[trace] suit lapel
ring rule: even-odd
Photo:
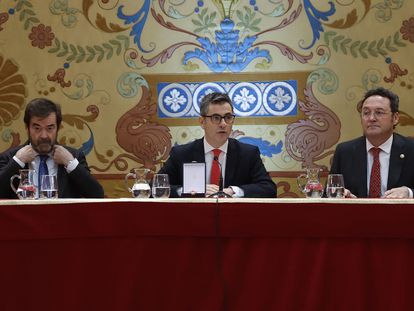
[[[354,163],[355,172],[354,173],[357,179],[356,183],[358,191],[360,197],[367,197],[367,162],[366,141],[366,137],[361,137],[357,144],[354,145],[354,150],[353,154],[355,155],[355,159],[351,159]],[[351,156],[353,155],[348,155]]]
[[[237,175],[236,172],[238,160],[238,156],[239,157],[244,155],[239,154],[238,149],[236,143],[233,139],[229,139],[227,154],[226,159],[225,180],[225,187],[227,187],[232,184],[236,184],[234,183],[233,178]]]
[[[401,175],[402,170],[405,158],[400,156],[404,154],[405,143],[398,135],[394,135],[393,141],[391,149],[389,164],[389,168],[387,185],[387,189],[395,188]]]
[[[194,144],[192,150],[192,155],[190,158],[194,161],[202,163],[205,162],[205,158],[204,143],[203,139],[198,139],[194,141]]]
[[[61,197],[63,196],[64,190],[66,188],[67,180],[67,175],[65,178],[66,172],[64,166],[60,165],[58,165],[57,170],[58,189],[58,196]]]

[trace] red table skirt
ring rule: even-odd
[[[207,310],[306,310],[362,310],[414,310],[414,205],[409,203],[373,205],[369,203],[349,204],[286,200],[261,203],[239,201],[220,203],[209,200],[198,202],[179,201],[163,202],[152,201],[144,202],[131,201],[119,202],[103,200],[65,204],[0,205],[0,311],[41,310],[78,310]]]

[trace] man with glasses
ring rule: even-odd
[[[199,122],[204,132],[204,138],[198,139],[187,144],[173,147],[169,158],[159,173],[168,174],[172,186],[171,197],[177,197],[181,195],[183,180],[183,163],[206,162],[206,196],[219,192],[219,174],[222,174],[223,182],[223,191],[228,195],[234,197],[263,197],[276,198],[276,187],[265,168],[261,159],[259,149],[255,146],[242,143],[235,139],[229,138],[235,118],[231,101],[228,95],[215,92],[205,96],[201,101]]]
[[[361,123],[364,136],[338,145],[335,152],[330,173],[335,174],[343,174],[345,186],[345,197],[376,198],[412,198],[414,185],[414,141],[395,133],[394,129],[399,120],[399,97],[389,90],[382,88],[377,88],[367,92],[357,108],[361,116]]]

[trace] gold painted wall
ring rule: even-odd
[[[167,157],[171,147],[203,136],[194,119],[164,120],[157,116],[157,83],[169,81],[259,81],[297,79],[299,107],[297,116],[264,118],[236,118],[234,138],[247,137],[266,142],[272,147],[282,145],[281,151],[262,156],[264,163],[278,183],[280,196],[298,196],[295,178],[304,166],[314,163],[327,169],[336,144],[362,134],[355,105],[367,89],[377,86],[389,87],[400,96],[401,121],[396,130],[404,135],[413,135],[413,85],[414,1],[361,0],[357,1],[237,0],[132,1],[56,0],[41,1],[6,0],[0,2],[0,151],[24,142],[27,136],[21,119],[25,104],[34,97],[47,97],[63,105],[64,121],[59,136],[60,142],[85,150],[91,169],[104,186],[108,197],[127,197],[122,177],[132,168],[144,166],[156,170]]]

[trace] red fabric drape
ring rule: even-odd
[[[414,209],[412,204],[393,205],[296,203],[231,203],[219,204],[211,203],[109,202],[101,202],[28,206],[0,206],[0,310],[69,310],[267,310],[414,310],[414,270],[414,227]]]

